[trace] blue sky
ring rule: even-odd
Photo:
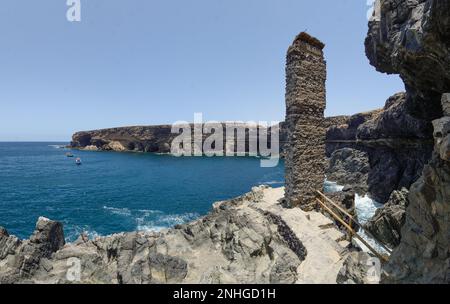
[[[66,20],[67,0],[2,0],[0,6],[0,141],[46,140],[67,142],[74,131],[129,125],[172,123],[179,120],[192,121],[194,112],[202,112],[205,120],[271,121],[284,119],[285,54],[295,35],[304,30],[316,36],[326,43],[325,53],[328,64],[327,99],[327,115],[351,114],[380,107],[389,96],[405,88],[397,76],[382,75],[370,66],[365,56],[363,42],[367,31],[366,0],[154,0],[81,0],[81,23],[71,23]]]

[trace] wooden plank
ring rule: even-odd
[[[382,261],[387,262],[388,260],[387,258],[379,253],[369,244],[360,236],[353,230],[351,226],[350,226],[333,211],[324,203],[318,199],[316,197],[316,201],[328,212],[346,228],[350,231],[350,233],[359,240]]]
[[[321,192],[317,190],[316,189],[316,193],[317,193],[327,201],[347,216],[348,216],[351,221],[352,221],[357,225],[372,238],[375,239],[390,255],[392,252],[392,250],[387,247],[370,233],[370,232],[365,229],[362,224],[361,224],[350,214],[343,208],[334,202]]]

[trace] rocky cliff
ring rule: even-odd
[[[393,191],[389,200],[382,208],[378,209],[372,219],[369,220],[365,225],[366,229],[381,242],[391,248],[395,248],[400,244],[401,238],[401,230],[405,224],[406,208],[409,205],[408,196],[409,191],[405,188],[400,191]]]
[[[130,151],[151,152],[170,153],[170,143],[177,134],[171,134],[171,125],[161,125],[159,126],[143,126],[125,127],[86,131],[75,133],[72,137],[71,147],[76,148],[99,150]]]
[[[378,202],[383,203],[387,202],[393,190],[400,190],[404,187],[408,189],[420,176],[423,167],[430,159],[433,146],[431,121],[413,116],[407,109],[408,98],[406,93],[398,93],[387,99],[383,109],[357,114],[348,118],[340,125],[331,126],[327,132],[327,156],[331,157],[331,166],[328,170],[328,174],[331,180],[365,190]],[[367,155],[368,163],[368,168],[361,165],[355,167],[356,162],[361,163],[364,158],[361,153]],[[346,169],[334,167],[337,159],[351,167]],[[351,171],[362,173],[361,179],[354,178]],[[341,171],[337,176],[336,171]]]
[[[409,205],[406,211],[406,221],[401,232],[401,243],[394,251],[389,263],[385,268],[384,282],[450,283],[450,237],[449,230],[450,190],[449,133],[448,123],[450,114],[447,110],[449,106],[447,95],[442,95],[450,90],[450,0],[378,0],[377,6],[381,9],[375,11],[373,18],[369,23],[369,30],[366,41],[366,53],[371,63],[378,71],[391,74],[399,74],[405,84],[406,90],[405,111],[410,116],[428,123],[434,122],[434,149],[431,160],[425,165],[420,178],[411,186],[409,196]],[[423,135],[429,134],[431,128],[426,128]],[[417,138],[423,134],[415,130]],[[414,129],[416,125],[406,125]]]
[[[385,268],[386,273],[384,278],[384,282],[395,283],[450,283],[450,159],[450,112],[445,112],[445,117],[434,121],[435,131],[435,147],[431,161],[425,166],[422,175],[418,181],[411,186],[409,197],[409,205],[406,211],[406,221],[401,231],[401,242],[392,255],[389,263]],[[443,106],[450,106],[450,93],[448,99],[443,98]]]
[[[141,126],[121,127],[78,132],[73,135],[70,147],[80,149],[98,151],[114,151],[123,152],[127,151],[140,152],[165,153],[170,153],[172,141],[181,134],[176,133],[172,133],[172,125],[156,125],[154,126]],[[224,139],[222,143],[224,152],[228,150],[233,151],[237,151],[237,147],[242,143],[246,152],[249,152],[251,142],[259,143],[259,139],[258,135],[264,133],[268,140],[268,145],[270,148],[271,140],[271,128],[241,123],[221,123]],[[280,123],[279,130],[280,151],[283,151],[287,136],[284,123]],[[216,131],[215,130],[210,133],[205,132],[201,135],[203,144],[207,138]],[[226,147],[226,136],[230,136],[232,142],[234,147]],[[243,142],[238,140],[238,135],[241,131],[245,134],[245,138]],[[194,140],[194,125],[191,123],[191,139]],[[230,128],[227,134],[227,127]]]

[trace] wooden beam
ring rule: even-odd
[[[346,228],[350,231],[350,233],[359,240],[382,261],[387,262],[388,260],[387,258],[379,253],[369,244],[360,236],[355,232],[351,226],[350,226],[333,211],[324,203],[317,198],[316,197],[316,201],[328,212]]]
[[[392,252],[392,250],[387,247],[381,242],[376,239],[370,232],[365,229],[363,225],[358,222],[354,217],[343,208],[334,202],[321,192],[317,190],[316,189],[316,193],[317,193],[328,202],[335,207],[344,214],[349,217],[349,219],[359,226],[367,234],[372,238],[378,241],[378,242],[390,255]]]

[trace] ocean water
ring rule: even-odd
[[[166,155],[135,153],[96,152],[70,150],[59,147],[66,143],[0,143],[0,225],[6,228],[8,232],[22,238],[29,238],[40,215],[63,222],[66,239],[73,242],[81,232],[86,231],[91,237],[125,231],[144,230],[157,230],[186,222],[206,214],[214,202],[235,197],[250,191],[253,186],[265,184],[275,187],[284,185],[284,166],[282,160],[277,168],[261,168],[258,158],[228,157],[219,158],[195,157],[178,158]],[[65,157],[65,153],[69,151],[82,159],[82,166],[76,166],[74,158]]]
[[[377,210],[384,205],[370,198],[367,194],[363,196],[356,194],[355,197],[355,206],[358,222],[363,225],[374,216]],[[358,233],[361,237],[375,249],[379,252],[384,254],[388,254],[388,253],[379,242],[368,235],[364,230],[360,229]],[[332,193],[341,191],[345,187],[334,182],[326,180],[324,184],[324,189],[325,193]],[[370,252],[370,251],[362,242],[355,238],[353,240],[363,251]]]

